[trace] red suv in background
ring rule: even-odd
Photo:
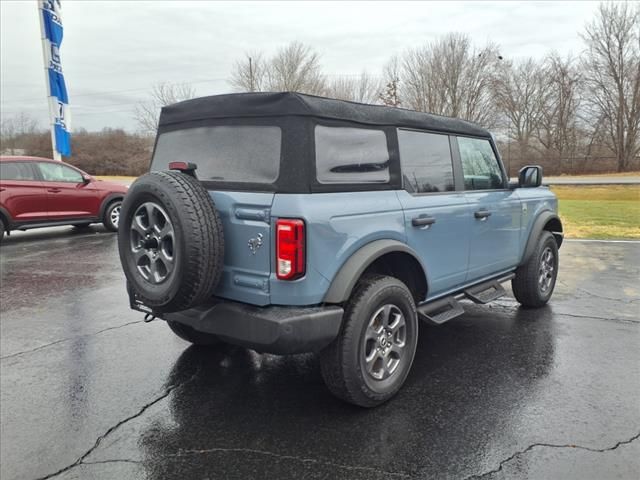
[[[92,223],[102,222],[110,231],[117,231],[121,204],[128,187],[110,182],[97,180],[83,171],[65,163],[49,159],[34,157],[0,156],[0,241],[5,232],[43,227],[66,225],[87,226]]]

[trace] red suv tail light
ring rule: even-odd
[[[283,280],[293,280],[304,276],[305,272],[305,226],[303,221],[299,219],[279,219],[276,224],[276,274],[278,279]]]

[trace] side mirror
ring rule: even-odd
[[[91,176],[87,174],[83,174],[82,176],[83,182],[85,185],[91,182],[92,181],[92,177]]]
[[[519,172],[518,177],[518,187],[523,188],[532,188],[539,187],[542,183],[542,167],[535,165],[524,166]]]

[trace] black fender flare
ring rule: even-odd
[[[426,270],[417,253],[407,245],[397,240],[384,239],[374,241],[365,245],[352,254],[340,268],[334,278],[323,300],[324,303],[340,303],[346,301],[350,296],[352,291],[358,280],[367,267],[377,259],[388,253],[397,252],[407,253],[413,257],[421,266],[426,279]]]
[[[545,227],[550,220],[556,220],[561,225],[562,225],[561,221],[557,214],[550,211],[544,211],[538,215],[534,222],[519,265],[525,264],[529,259],[535,250],[537,241]],[[562,243],[563,237],[562,231],[552,231],[559,248]]]
[[[124,200],[124,194],[120,193],[112,193],[107,195],[103,201],[100,207],[99,216],[99,220],[102,221],[104,217],[105,212],[109,204],[116,200]]]

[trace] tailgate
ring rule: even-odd
[[[275,194],[269,193],[210,191],[222,220],[225,243],[225,253],[223,273],[214,295],[229,299],[263,306],[270,304],[269,279],[271,271],[271,242],[270,211]]]

